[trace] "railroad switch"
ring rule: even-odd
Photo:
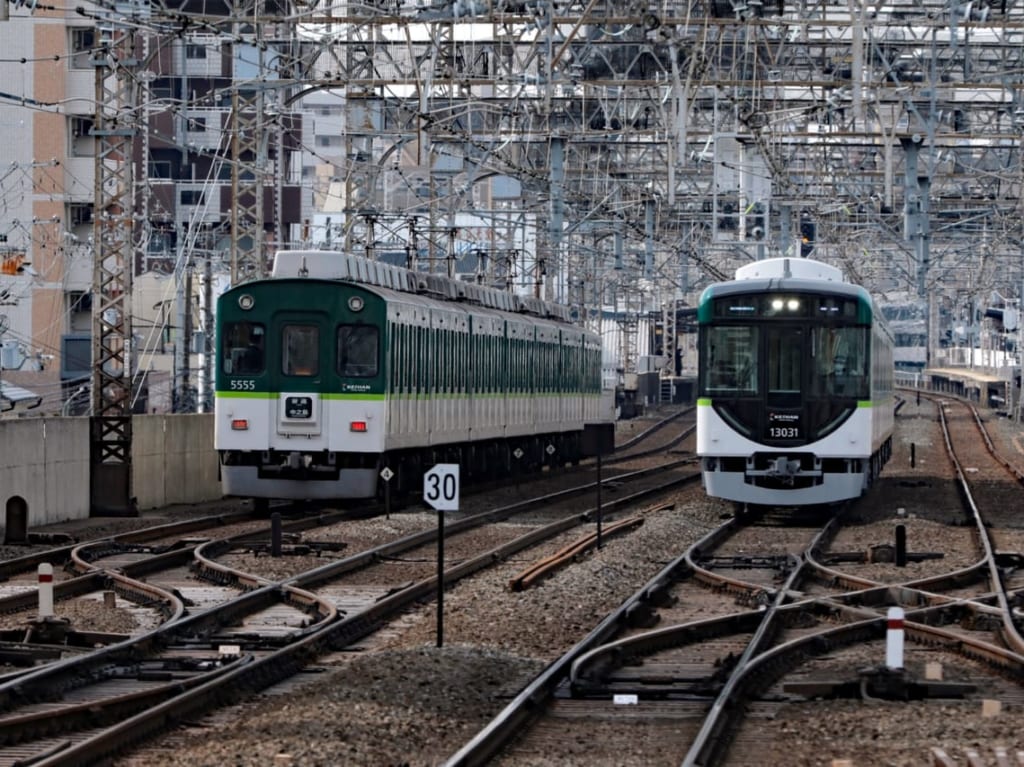
[[[994,557],[996,563],[1000,568],[1015,569],[1024,568],[1024,554],[1018,552],[996,551]]]
[[[58,532],[47,533],[30,531],[27,534],[25,545],[39,545],[56,546],[73,544],[78,542],[78,539],[68,533]]]
[[[336,552],[345,549],[348,544],[344,542],[302,542],[298,543],[281,545],[279,553],[283,555],[294,555],[299,556],[312,555],[319,556],[326,552]],[[248,544],[244,550],[245,553],[250,553],[256,556],[273,554],[273,548],[271,543],[260,543],[258,544]]]
[[[867,551],[839,552],[830,552],[822,557],[823,564],[828,565],[840,563],[893,563],[896,559],[896,547],[889,543],[871,545]],[[944,558],[944,552],[906,552],[906,560],[912,562],[919,562],[927,560]]]
[[[826,680],[785,683],[783,687],[784,692],[796,694],[811,699],[846,699],[907,701],[940,698],[960,699],[977,690],[974,684],[916,679],[904,669],[897,669],[881,666],[861,669],[855,679],[841,680]]]
[[[651,628],[658,624],[660,617],[656,610],[650,605],[642,603],[635,603],[627,609],[625,618],[627,625],[633,628]]]
[[[60,645],[66,643],[68,635],[71,631],[71,623],[67,618],[50,615],[29,621],[29,627],[24,641],[42,644]]]
[[[701,560],[697,563],[709,570],[716,569],[772,569],[787,573],[792,567],[795,562],[790,555],[772,556],[752,555],[746,556],[740,555],[729,557],[711,557]]]

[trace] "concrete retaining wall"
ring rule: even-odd
[[[0,529],[6,529],[6,514],[27,508],[29,527],[88,517],[90,496],[89,477],[89,419],[83,417],[45,418],[0,420]],[[172,504],[210,501],[221,497],[217,473],[217,458],[213,446],[213,414],[184,414],[180,415],[140,415],[133,418],[133,493],[141,510]]]

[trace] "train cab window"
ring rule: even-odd
[[[825,394],[864,398],[869,397],[868,382],[867,328],[859,327],[826,327],[818,329],[812,347],[815,363],[817,391]]]
[[[758,342],[758,331],[757,327],[728,325],[708,327],[701,356],[706,360],[703,373],[702,387],[705,392],[722,394],[739,393],[746,395],[756,393],[759,387]]]
[[[766,348],[768,363],[767,387],[770,400],[778,403],[778,396],[791,397],[798,397],[801,389],[803,362],[803,328],[786,326],[767,329]]]
[[[293,324],[282,327],[282,372],[287,375],[296,376],[316,376],[319,371],[319,328],[314,325],[304,325]]]
[[[336,357],[338,374],[347,377],[375,377],[378,372],[379,333],[377,327],[366,325],[340,325],[337,330],[336,339],[337,352]]]
[[[221,351],[221,364],[223,372],[230,375],[256,375],[265,371],[265,329],[262,324],[250,322],[231,322],[225,324],[223,334],[223,345]]]

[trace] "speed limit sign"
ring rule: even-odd
[[[459,510],[459,464],[437,464],[424,474],[423,493],[423,498],[434,510],[445,511]]]

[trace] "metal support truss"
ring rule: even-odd
[[[263,164],[260,157],[265,145],[262,140],[263,124],[263,91],[238,87],[233,93],[231,122],[232,132],[232,160],[231,251],[231,282],[235,284],[265,276],[266,272],[263,248],[264,214],[263,209]]]
[[[131,294],[134,263],[133,191],[134,171],[133,147],[136,134],[135,96],[136,34],[133,28],[110,21],[101,21],[97,27],[97,43],[92,60],[95,70],[95,190],[92,343],[92,412],[90,433],[91,513],[99,515],[130,515],[135,513],[132,495],[132,467]],[[126,15],[118,8],[117,17]]]

